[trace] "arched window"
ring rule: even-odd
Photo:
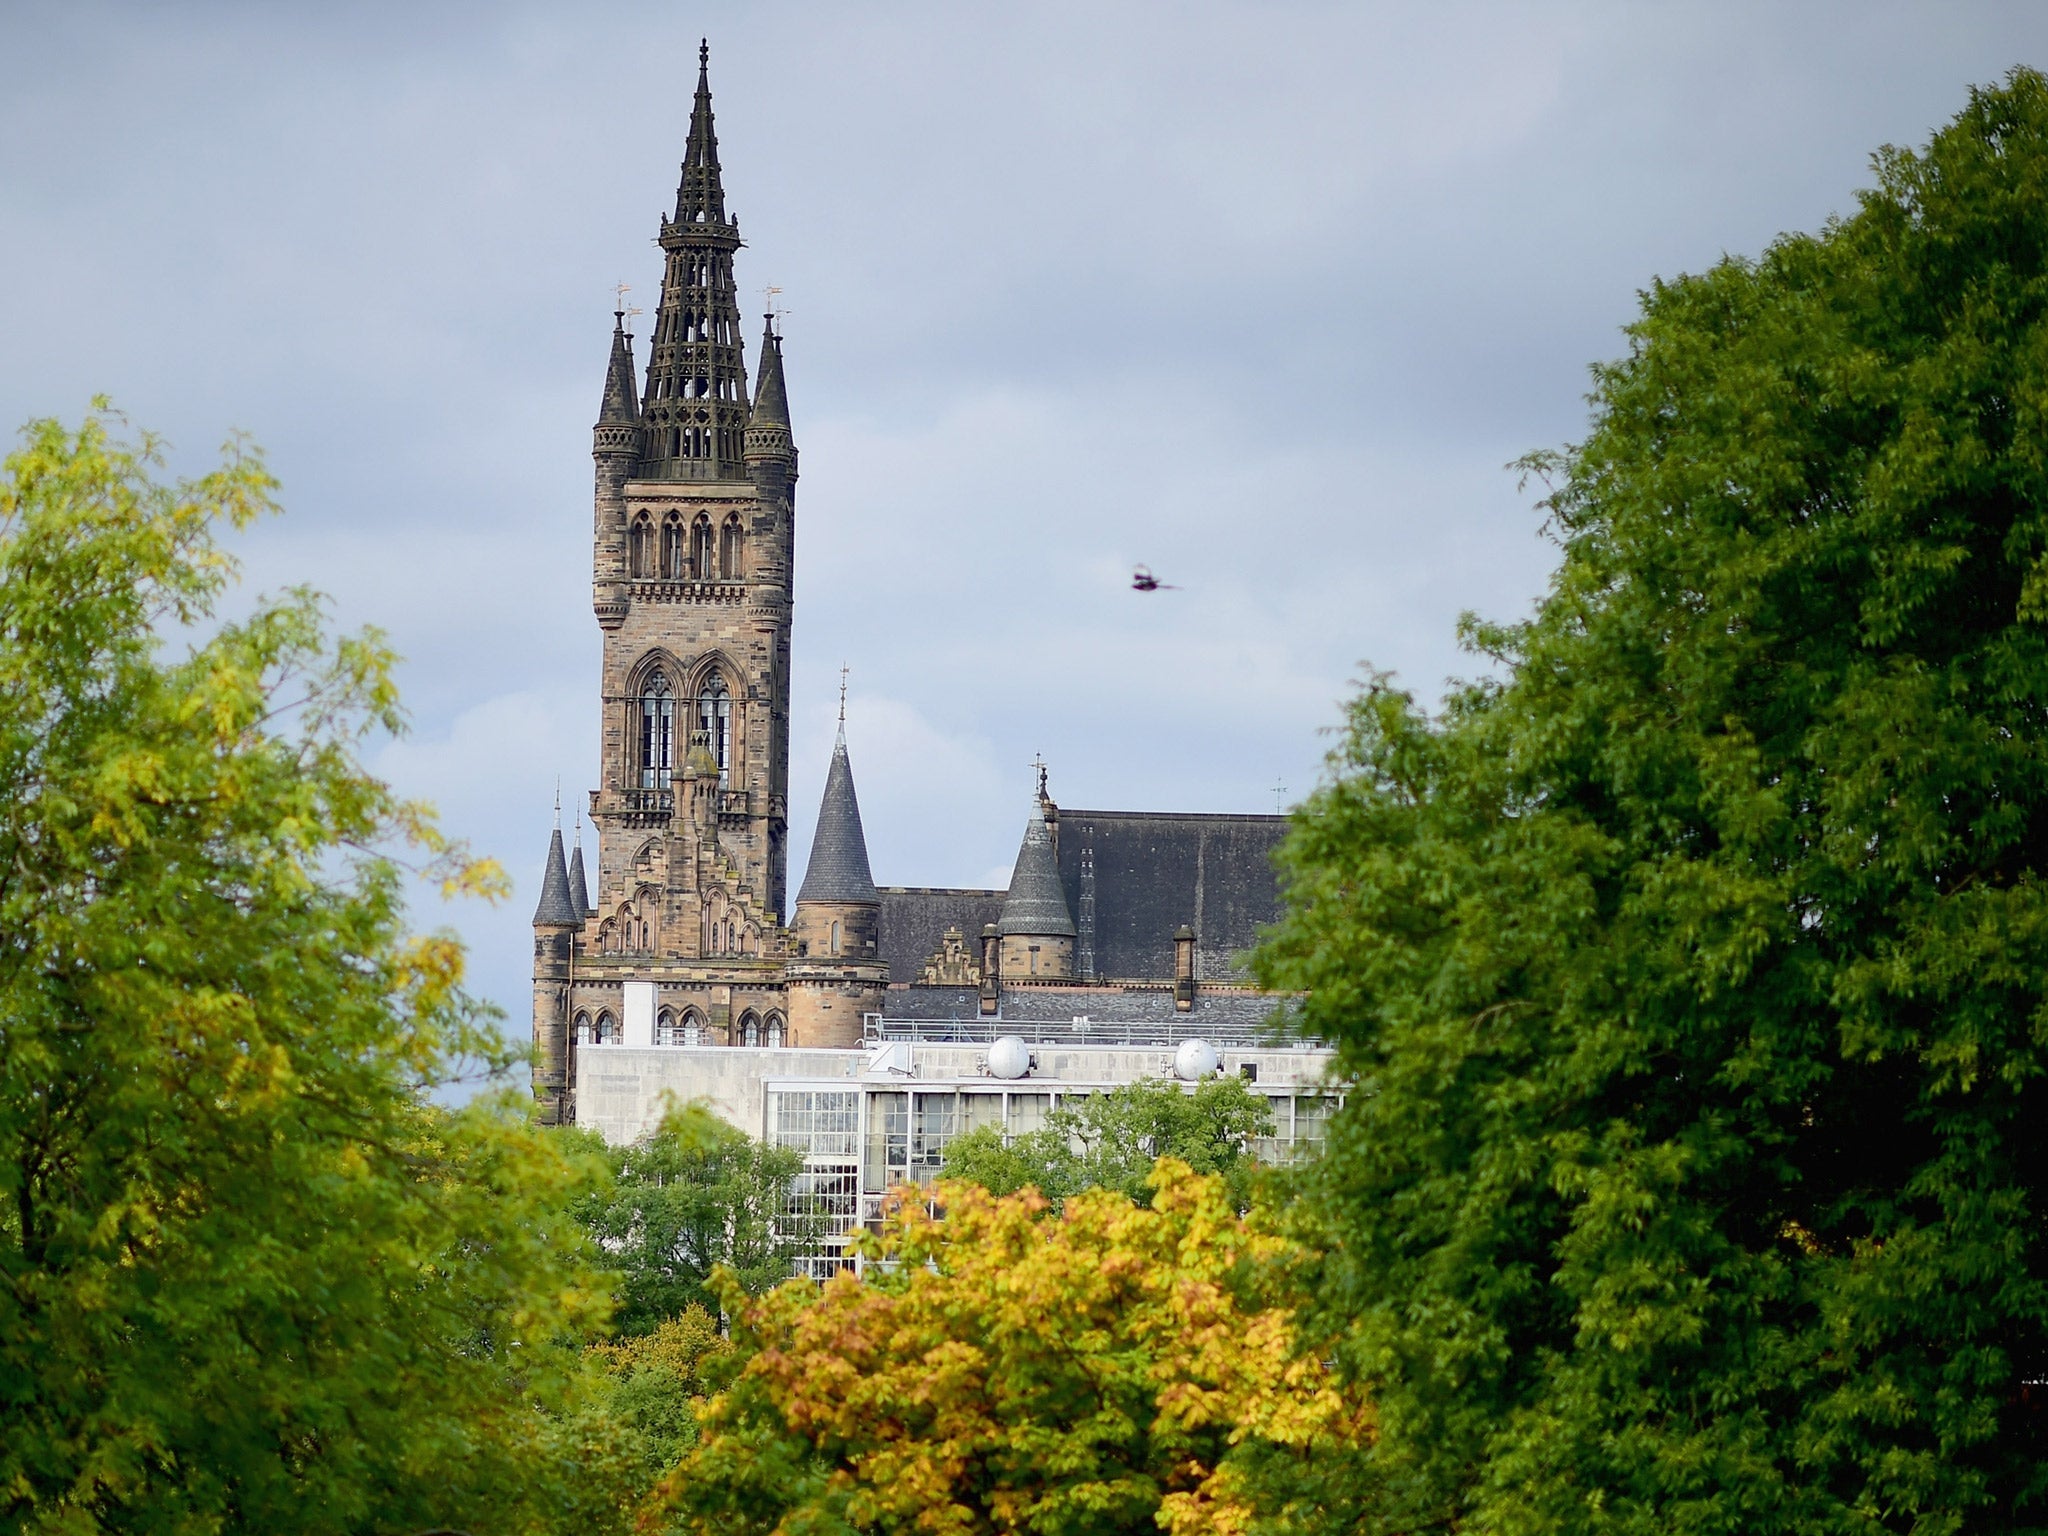
[[[663,578],[671,580],[687,579],[684,531],[679,519],[672,516],[664,523],[661,533],[661,574]]]
[[[640,703],[642,721],[640,748],[641,788],[652,789],[667,788],[673,767],[674,725],[674,699],[666,678],[658,671],[651,675],[643,691]]]
[[[592,1043],[592,1024],[589,1014],[580,1011],[575,1015],[574,1026],[574,1037],[579,1045]]]
[[[730,775],[729,751],[731,716],[731,704],[729,691],[722,677],[714,673],[705,682],[700,692],[698,703],[698,729],[706,734],[708,744],[718,767],[721,784],[728,783]]]
[[[841,954],[841,923],[835,919],[830,926],[830,953],[835,956]]]
[[[743,1045],[751,1047],[760,1045],[760,1022],[754,1013],[749,1012],[742,1016],[740,1031],[740,1038]]]
[[[616,1045],[622,1042],[620,1023],[607,1011],[603,1011],[597,1016],[594,1043],[600,1045]]]
[[[685,1010],[683,1017],[681,1044],[693,1047],[701,1045],[704,1039],[704,1023],[702,1017],[693,1007]]]
[[[693,526],[692,535],[692,560],[694,575],[699,581],[708,581],[717,578],[716,553],[711,522],[707,516],[700,515]]]
[[[766,1044],[771,1048],[781,1048],[784,1042],[784,1024],[780,1015],[771,1013],[768,1017],[766,1036]]]
[[[728,516],[723,526],[720,549],[720,578],[728,581],[739,580],[742,576],[741,564],[743,535],[740,519],[736,513]]]
[[[656,1041],[657,1045],[668,1046],[680,1044],[681,1040],[677,1028],[676,1017],[672,1009],[662,1007],[657,1016]]]
[[[654,575],[654,562],[653,529],[648,519],[644,515],[633,522],[629,540],[629,574],[637,579]]]

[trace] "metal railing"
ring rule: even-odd
[[[1325,1049],[1323,1042],[1292,1035],[1277,1020],[1248,1024],[1196,1017],[1174,1017],[1143,1021],[1114,1021],[1077,1018],[1066,1021],[1019,1020],[997,1017],[903,1020],[872,1013],[863,1015],[863,1043],[873,1045],[901,1042],[929,1044],[987,1045],[1004,1036],[1017,1036],[1028,1044],[1072,1048],[1146,1048],[1177,1045],[1187,1039],[1200,1039],[1219,1047],[1281,1049]]]

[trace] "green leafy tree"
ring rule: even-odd
[[[1151,1199],[1154,1162],[1161,1156],[1176,1158],[1201,1174],[1220,1174],[1239,1209],[1249,1203],[1254,1166],[1247,1152],[1251,1138],[1272,1135],[1274,1121],[1267,1101],[1236,1077],[1210,1078],[1190,1092],[1171,1081],[1138,1081],[1101,1093],[1065,1100],[1041,1129],[1006,1140],[999,1128],[983,1127],[950,1141],[943,1162],[944,1177],[974,1183],[1000,1196],[1033,1186],[1055,1204],[1090,1187],[1112,1189],[1143,1205]]]
[[[803,1154],[755,1141],[699,1105],[685,1105],[666,1114],[655,1132],[642,1142],[610,1148],[586,1132],[591,1153],[608,1161],[613,1177],[608,1187],[577,1202],[576,1215],[620,1274],[615,1324],[622,1334],[643,1334],[692,1307],[717,1309],[719,1302],[706,1283],[714,1267],[726,1265],[749,1294],[759,1294],[785,1279],[813,1234],[814,1225],[789,1209]]]
[[[1326,1248],[1312,1291],[1383,1416],[1374,1459],[1394,1529],[1639,1532],[2023,1530],[2048,1527],[2048,1209],[2048,82],[2025,70],[1983,92],[1920,153],[1886,150],[1854,216],[1648,291],[1625,358],[1598,369],[1589,436],[1528,466],[1546,479],[1563,562],[1532,622],[1467,630],[1503,671],[1429,716],[1379,678],[1355,700],[1331,780],[1297,820],[1285,852],[1290,911],[1259,963],[1265,982],[1306,991],[1306,1027],[1338,1042],[1358,1083],[1314,1177]]]
[[[38,421],[0,468],[0,1525],[31,1530],[342,1532],[454,1524],[532,1529],[559,1487],[528,1439],[538,1409],[564,1400],[575,1357],[557,1341],[600,1323],[606,1298],[566,1207],[595,1172],[497,1100],[445,1113],[424,1097],[458,1070],[512,1060],[463,982],[459,945],[404,929],[398,854],[410,849],[451,888],[498,889],[502,877],[441,841],[427,816],[363,771],[357,752],[367,734],[400,727],[388,652],[374,635],[331,640],[316,597],[299,590],[218,624],[214,606],[235,569],[217,536],[270,510],[273,485],[259,458],[238,448],[200,479],[167,484],[151,441],[125,442],[103,407],[74,432]]]

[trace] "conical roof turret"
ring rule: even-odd
[[[1057,861],[1042,809],[1033,807],[998,923],[1000,935],[1076,937],[1077,931],[1060,878]]]
[[[579,818],[578,835],[570,855],[567,871],[567,881],[571,901],[580,916],[586,917],[594,910],[589,899],[583,854],[580,844],[580,822]]]
[[[620,425],[637,423],[639,414],[631,336],[623,330],[624,310],[615,311],[615,327],[598,425]]]
[[[796,898],[798,903],[819,902],[879,904],[879,893],[872,878],[846,745],[842,732],[833,753],[805,877]]]
[[[760,361],[760,371],[750,424],[756,426],[779,426],[787,430],[791,426],[787,399],[781,349],[781,337],[775,332],[771,313],[764,328]]]
[[[552,834],[543,881],[543,887],[533,920],[534,926],[581,926],[584,915],[572,899],[560,829],[557,825]]]

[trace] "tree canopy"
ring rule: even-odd
[[[786,1278],[811,1235],[811,1226],[791,1206],[790,1195],[803,1166],[802,1153],[755,1141],[697,1104],[671,1108],[653,1133],[638,1143],[609,1147],[593,1133],[582,1133],[592,1154],[609,1165],[612,1181],[577,1201],[574,1212],[619,1274],[614,1326],[623,1334],[645,1334],[694,1307],[715,1310],[720,1303],[707,1282],[715,1267],[726,1266],[747,1294],[759,1294]]]
[[[1055,1204],[1091,1187],[1115,1190],[1142,1205],[1150,1200],[1156,1158],[1173,1157],[1199,1172],[1222,1175],[1237,1207],[1248,1205],[1253,1167],[1248,1141],[1272,1134],[1273,1118],[1268,1102],[1237,1077],[1211,1078],[1189,1091],[1175,1081],[1143,1080],[1063,1102],[1039,1129],[1006,1139],[999,1127],[982,1127],[952,1140],[945,1149],[943,1176],[977,1184],[999,1196],[1033,1187]]]
[[[1324,1363],[1299,1349],[1291,1312],[1274,1298],[1294,1256],[1287,1241],[1249,1226],[1231,1206],[1223,1181],[1162,1158],[1147,1209],[1108,1189],[1076,1193],[1056,1216],[1037,1192],[997,1198],[975,1184],[940,1183],[941,1218],[920,1198],[900,1199],[868,1246],[865,1279],[843,1270],[822,1288],[794,1281],[753,1302],[728,1287],[746,1368],[703,1412],[703,1439],[669,1478],[656,1502],[689,1532],[845,1531],[1026,1532],[1057,1536],[1162,1529],[1177,1536],[1241,1530],[1277,1466],[1299,1468],[1368,1441],[1371,1415],[1337,1392]]]
[[[1285,852],[1290,912],[1258,966],[1266,983],[1306,991],[1306,1027],[1339,1043],[1357,1085],[1313,1179],[1325,1251],[1315,1289],[1349,1370],[1373,1383],[1397,1528],[1669,1532],[2039,1529],[2048,1524],[2048,1231],[2041,1185],[2048,1163],[2048,86],[2048,82],[2024,70],[1972,101],[1921,153],[1885,150],[1853,216],[1647,291],[1624,358],[1595,370],[1594,419],[1581,444],[1532,459],[1563,557],[1533,620],[1467,629],[1501,671],[1429,714],[1379,676],[1355,700],[1330,781],[1298,816]]]
[[[257,456],[238,447],[196,481],[168,483],[150,440],[128,441],[103,409],[76,430],[34,422],[0,470],[0,1521],[12,1529],[162,1531],[419,1529],[452,1522],[535,1529],[562,1471],[534,1448],[535,1419],[574,1379],[566,1339],[601,1322],[608,1297],[568,1207],[597,1171],[496,1099],[442,1112],[426,1096],[463,1067],[511,1064],[487,1011],[464,992],[459,945],[403,924],[404,857],[457,890],[502,885],[361,767],[363,739],[400,726],[388,651],[374,634],[330,638],[316,597],[294,590],[222,623],[215,605],[235,569],[218,536],[272,510],[273,482]]]

